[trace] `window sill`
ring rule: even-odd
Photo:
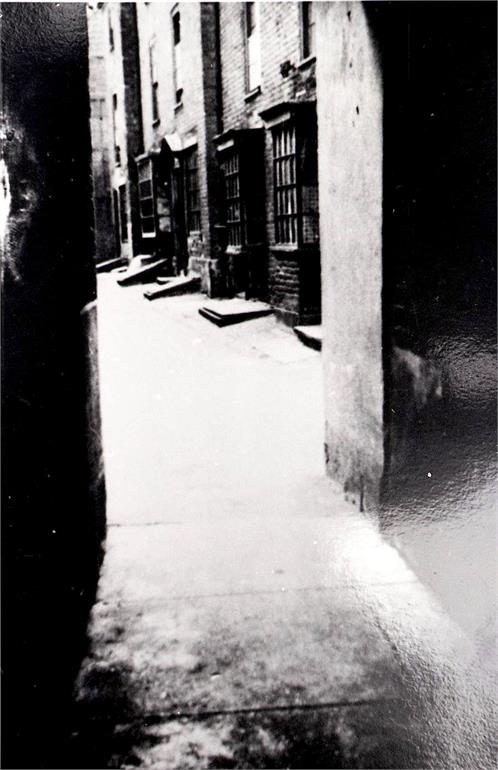
[[[305,69],[316,61],[316,56],[317,55],[313,54],[301,60],[297,65],[298,69],[303,70],[301,69]]]
[[[181,102],[177,102],[174,107],[175,112],[179,111],[183,106],[183,101],[179,101]]]
[[[160,125],[160,118],[158,118],[152,121],[152,127],[155,128]]]
[[[259,95],[260,95],[262,90],[260,85],[245,94],[244,101],[247,103],[253,100],[254,99]]]
[[[272,252],[295,253],[301,250],[301,247],[297,244],[270,244],[270,248]]]

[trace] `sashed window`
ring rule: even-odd
[[[302,54],[303,58],[307,58],[315,54],[315,29],[314,6],[313,2],[301,2],[301,24],[302,46]]]
[[[171,17],[172,21],[173,49],[173,70],[175,94],[175,100],[177,105],[181,104],[182,100],[183,92],[182,65],[181,54],[182,54],[181,35],[181,18],[179,9],[175,8],[172,13]]]
[[[186,213],[187,227],[188,231],[201,231],[200,201],[198,179],[198,154],[195,147],[185,155],[184,163],[186,203]]]
[[[152,161],[149,157],[137,162],[138,178],[138,187],[140,211],[141,228],[143,237],[155,237],[156,231],[154,204],[153,169]]]
[[[119,188],[119,201],[120,223],[120,227],[121,241],[124,243],[128,241],[128,226],[127,203],[127,194],[126,185],[121,185]]]
[[[247,86],[249,93],[261,85],[261,67],[260,44],[259,2],[246,2],[245,7],[246,21],[245,19],[246,35],[247,80]]]
[[[275,238],[277,244],[298,244],[298,210],[296,168],[296,137],[295,124],[288,122],[275,128],[273,132],[273,162],[275,206]]]
[[[228,234],[228,244],[231,246],[243,246],[245,243],[245,227],[241,194],[240,165],[239,152],[233,151],[225,156],[221,164],[221,168],[224,180],[225,201],[226,211],[226,222]]]
[[[294,120],[289,120],[276,126],[273,130],[273,161],[275,240],[277,244],[296,246],[317,244],[319,239],[318,210],[318,182],[316,125],[307,121],[300,132]]]

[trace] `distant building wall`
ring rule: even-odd
[[[319,3],[317,39],[317,90],[318,112],[320,233],[322,269],[323,359],[324,372],[327,470],[360,507],[372,505],[378,500],[384,466],[384,409],[382,337],[382,236],[383,97],[380,66],[362,3]]]
[[[96,5],[88,7],[89,47],[89,82],[91,114],[92,164],[96,252],[96,263],[116,258],[116,242],[114,226],[111,180],[111,163],[115,164],[112,152],[111,105],[107,86],[108,34],[108,21],[106,12],[101,6]]]
[[[153,158],[159,171],[156,181],[159,185],[165,181],[160,166],[168,153],[173,153],[170,184],[184,185],[186,156],[191,152],[196,152],[198,197],[196,205],[200,216],[191,218],[186,215],[188,191],[184,189],[178,190],[172,195],[182,196],[180,203],[169,202],[173,209],[174,249],[177,269],[191,269],[201,274],[203,290],[212,294],[211,257],[214,224],[217,220],[218,183],[211,142],[217,118],[216,57],[215,32],[216,12],[214,3],[165,3],[141,4],[137,6],[140,47],[140,64],[142,76],[141,95],[144,120],[144,138],[145,154]],[[180,43],[175,49],[173,24],[173,11],[179,15]],[[161,234],[156,223],[156,237],[149,239],[154,248],[161,249]]]

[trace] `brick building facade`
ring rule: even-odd
[[[220,36],[223,108],[223,134],[215,139],[222,167],[232,170],[239,168],[235,188],[241,192],[230,208],[230,182],[226,185],[229,237],[228,254],[232,265],[236,288],[245,290],[248,295],[268,299],[281,317],[288,323],[317,322],[320,316],[320,273],[318,231],[318,204],[314,30],[312,3],[248,3],[221,3]]]
[[[100,12],[107,18],[109,40],[106,70],[114,164],[111,177],[117,253],[125,258],[145,254],[168,259],[171,274],[194,272],[200,274],[202,291],[214,297],[237,294],[269,301],[286,324],[313,323],[320,319],[320,261],[319,257],[316,104],[313,3],[98,3]]]

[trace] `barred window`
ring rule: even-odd
[[[298,208],[296,170],[296,134],[295,125],[290,121],[275,128],[273,132],[273,159],[274,181],[275,211],[275,238],[277,244],[298,244]]]
[[[137,162],[138,180],[138,188],[140,211],[141,228],[143,237],[154,237],[156,233],[156,229],[154,204],[153,167],[151,158],[145,158]]]
[[[200,204],[198,181],[198,159],[197,148],[193,148],[185,157],[184,167],[185,175],[186,211],[187,227],[188,231],[200,231],[201,227]]]
[[[245,245],[245,227],[241,197],[240,170],[240,162],[238,152],[233,152],[225,158],[221,164],[221,168],[224,180],[225,201],[226,209],[226,220],[228,235],[228,244],[231,246],[240,246]]]

